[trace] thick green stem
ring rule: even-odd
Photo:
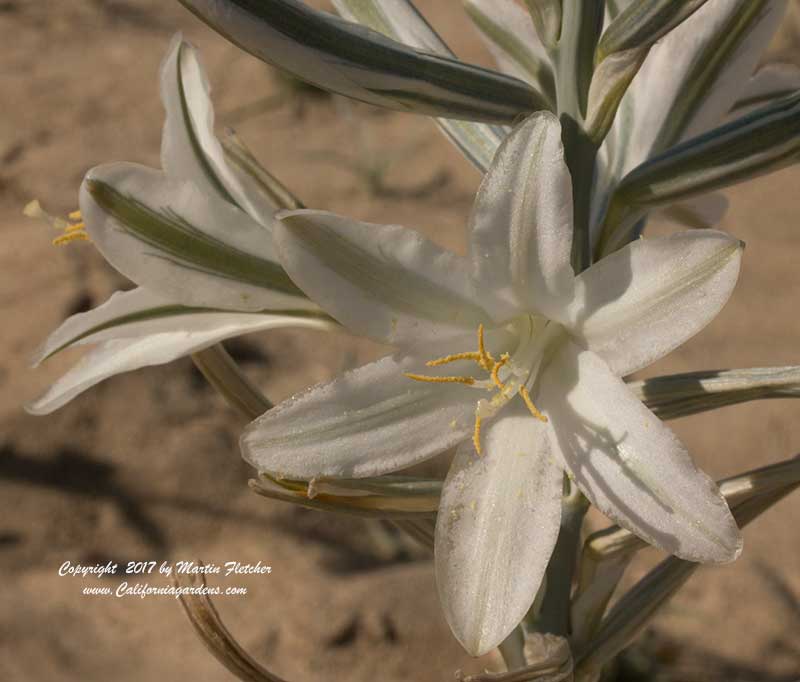
[[[592,265],[592,253],[590,227],[591,211],[591,197],[594,180],[594,175],[597,147],[586,134],[581,125],[566,115],[561,116],[563,141],[565,148],[565,158],[572,177],[573,193],[573,228],[572,265],[577,275]]]
[[[525,641],[525,635],[522,626],[518,625],[512,632],[499,646],[499,650],[506,665],[508,671],[512,671],[524,668],[527,664],[524,653]]]
[[[577,120],[582,121],[585,115],[589,89],[593,72],[595,51],[601,30],[604,13],[604,0],[564,0],[561,38],[557,48],[556,61],[558,106],[560,111],[568,114]]]
[[[553,56],[557,74],[556,78],[558,109],[561,122],[566,161],[571,173],[573,186],[574,228],[573,232],[572,263],[577,274],[591,265],[591,245],[589,232],[591,195],[594,178],[594,170],[597,148],[586,133],[584,125],[589,88],[593,74],[594,54],[602,26],[604,7],[602,0],[564,0],[562,33],[558,46]]]
[[[581,531],[584,518],[588,508],[588,500],[571,484],[571,492],[563,498],[561,525],[558,539],[546,573],[547,587],[539,616],[536,625],[538,631],[566,637],[571,633],[570,612],[570,605],[573,577],[581,544]]]
[[[243,373],[221,344],[217,344],[205,350],[192,354],[192,359],[197,367],[210,384],[225,398],[228,403],[238,411],[249,421],[259,416],[271,408],[272,404],[263,394]]]

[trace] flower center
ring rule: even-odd
[[[511,323],[512,329],[518,333],[520,341],[513,357],[506,352],[495,358],[486,347],[484,335],[484,325],[479,325],[477,333],[477,351],[460,352],[428,361],[425,366],[437,367],[459,361],[473,361],[488,375],[488,379],[477,379],[470,375],[448,376],[432,376],[410,373],[403,374],[410,379],[422,382],[447,384],[456,383],[488,390],[495,394],[489,399],[482,399],[477,402],[473,435],[473,442],[478,454],[482,454],[481,431],[483,419],[492,417],[515,396],[519,395],[533,416],[543,422],[549,421],[535,405],[529,392],[540,363],[541,346],[533,340],[548,322],[525,315]]]

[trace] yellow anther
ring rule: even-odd
[[[479,354],[478,363],[488,372],[490,372],[495,361],[491,354],[486,350],[484,339],[484,328],[483,324],[480,324],[478,330],[478,356]]]
[[[74,241],[91,241],[83,222],[78,222],[80,223],[68,224],[63,227],[63,234],[57,237],[52,241],[53,245],[59,246],[68,244]]]
[[[472,377],[460,376],[446,376],[440,377],[430,376],[408,373],[403,373],[408,378],[416,381],[432,383],[455,383],[469,385],[474,385],[476,380]]]
[[[56,246],[65,245],[74,241],[91,241],[87,233],[83,230],[76,230],[78,231],[66,232],[52,240],[52,244]]]
[[[507,352],[502,354],[500,361],[494,363],[494,365],[491,371],[491,378],[494,384],[502,391],[505,389],[505,384],[500,380],[499,375],[499,370],[509,361],[510,357]]]
[[[443,365],[462,360],[473,360],[480,363],[480,354],[477,352],[464,352],[446,356],[426,362],[426,366],[430,367],[434,367]]]
[[[473,441],[477,454],[480,455],[482,454],[481,442],[480,441],[481,429],[482,417],[476,414],[475,421],[473,437]]]
[[[547,417],[540,412],[533,402],[528,391],[524,386],[520,386],[519,393],[532,415],[537,419],[545,423],[549,421]]]
[[[69,222],[59,217],[53,216],[47,213],[41,206],[38,200],[32,200],[23,210],[24,214],[29,217],[41,220],[56,229],[62,231],[62,234],[52,240],[53,245],[64,245],[76,241],[91,241],[91,240],[85,228],[84,222],[80,222],[82,216],[80,211],[74,211],[69,214],[70,220],[78,222]]]

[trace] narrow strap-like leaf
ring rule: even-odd
[[[252,55],[324,89],[375,105],[398,110],[452,118],[500,123],[510,123],[530,112],[544,108],[545,104],[541,96],[522,81],[450,58],[414,50],[375,31],[309,7],[297,0],[180,0],[186,7],[215,30]]]
[[[800,398],[800,366],[715,370],[657,377],[629,383],[629,388],[661,419],[671,419],[754,400],[777,398]]]
[[[619,199],[625,203],[652,206],[670,203],[715,190],[779,169],[795,161],[800,150],[800,92],[670,149],[663,154],[640,166],[624,178],[617,191]]]
[[[730,186],[742,181],[775,171],[795,162],[800,154],[800,93],[797,93],[674,147],[634,169],[622,180],[612,199],[606,219],[600,246],[602,253],[608,253],[624,244],[633,225],[651,208],[676,202]]]

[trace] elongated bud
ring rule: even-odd
[[[590,139],[599,146],[612,126],[619,105],[631,82],[638,72],[650,48],[634,48],[612,54],[601,62],[593,74],[589,90],[585,128]]]
[[[595,69],[589,92],[586,127],[589,137],[597,144],[601,143],[611,126],[622,98],[644,62],[652,45],[699,9],[708,0],[634,0],[614,20],[602,35],[595,54]]]
[[[562,25],[562,0],[525,0],[540,39],[549,48],[554,48],[557,44],[560,38]]]
[[[633,49],[648,48],[700,8],[708,0],[634,0],[615,18],[602,35],[596,51],[596,63],[599,64],[613,54]]]

